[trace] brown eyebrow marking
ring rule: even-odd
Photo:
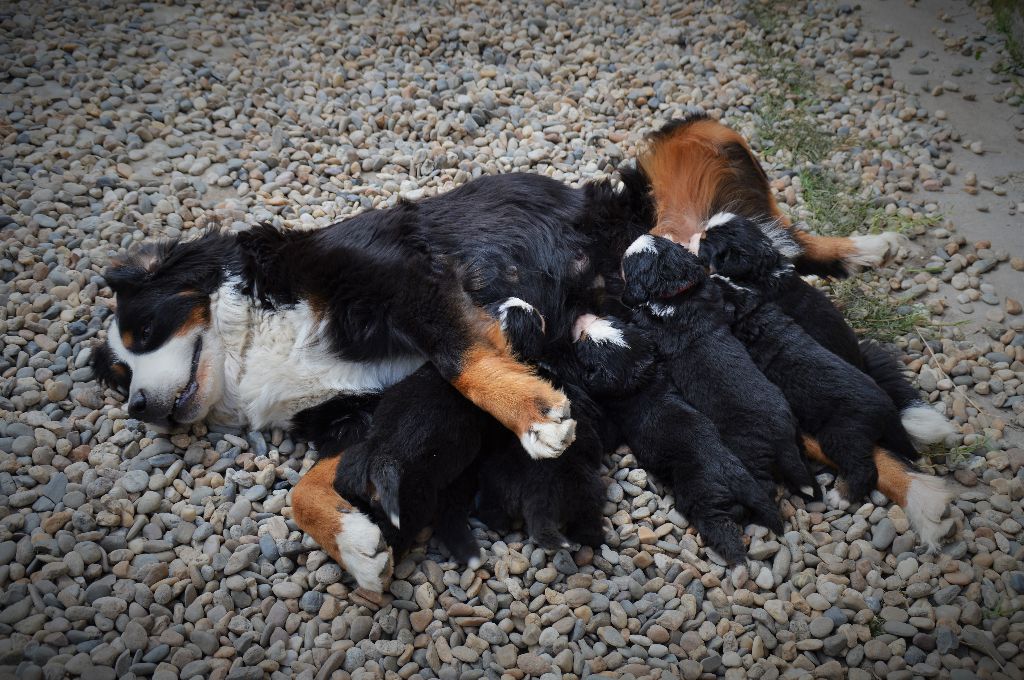
[[[196,305],[191,311],[188,317],[182,325],[175,331],[174,335],[179,337],[188,334],[194,329],[201,326],[206,326],[209,321],[209,307],[206,305]]]

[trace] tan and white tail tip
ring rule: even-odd
[[[941,478],[918,472],[909,472],[910,481],[907,492],[904,510],[921,543],[931,552],[937,552],[943,543],[955,533],[956,523],[951,513],[952,505],[952,494],[946,482]]]
[[[921,447],[941,442],[955,432],[953,424],[944,416],[931,407],[922,403],[910,406],[902,411],[900,415],[903,427],[917,445]]]

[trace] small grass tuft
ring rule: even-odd
[[[847,236],[873,224],[884,213],[872,200],[859,196],[855,190],[845,184],[831,171],[818,169],[800,171],[800,176],[804,204],[811,213],[810,225],[819,233],[836,236]]]
[[[884,626],[886,621],[882,616],[875,615],[868,624],[870,633],[872,637],[877,637],[884,634]]]
[[[991,441],[986,437],[982,437],[970,444],[965,444],[948,449],[941,443],[932,444],[922,454],[930,465],[944,465],[950,468],[957,467],[968,462],[974,454],[980,450],[988,450]]]
[[[759,115],[758,133],[766,149],[788,150],[796,160],[818,163],[836,148],[836,137],[825,130],[809,108],[818,87],[811,70],[803,67],[795,61],[791,55],[777,54],[766,41],[747,40],[743,46],[761,79],[776,82],[775,90],[769,85],[766,93],[762,95],[756,111]]]
[[[993,13],[993,26],[1004,38],[1008,62],[1006,66],[1008,70],[1024,75],[1024,4],[1017,0],[991,0],[991,6]]]
[[[999,602],[994,606],[983,610],[984,618],[988,620],[999,619],[1007,619],[1015,613],[1016,609],[1012,604],[1008,598],[1001,598]]]
[[[930,316],[926,308],[918,304],[902,304],[887,293],[870,286],[855,278],[829,282],[826,289],[834,301],[858,335],[884,342],[891,342],[912,332],[917,328],[931,326]]]
[[[887,214],[882,210],[878,210],[871,218],[868,231],[873,234],[887,231],[910,235],[920,233],[932,227],[940,225],[945,219],[944,215],[940,213],[928,215],[912,214],[914,215]]]

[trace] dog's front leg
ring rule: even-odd
[[[568,398],[548,382],[536,375],[530,367],[516,360],[498,322],[477,308],[473,310],[477,318],[471,320],[469,340],[450,356],[444,357],[438,365],[442,372],[462,394],[517,434],[525,450],[534,459],[558,457],[575,439],[575,421],[570,418],[570,406]]]
[[[292,491],[292,516],[299,528],[313,537],[328,554],[354,577],[359,587],[373,593],[382,593],[391,576],[393,566],[391,553],[377,525],[337,493],[333,487],[340,455],[318,460],[303,477]]]

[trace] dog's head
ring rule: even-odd
[[[574,341],[573,350],[582,383],[589,392],[598,397],[607,396],[620,396],[639,390],[650,378],[655,364],[655,351],[653,341],[641,328],[624,322],[614,317],[599,317],[586,313],[578,318],[573,331]]]
[[[770,283],[781,272],[791,269],[788,258],[799,256],[800,249],[787,230],[773,222],[763,223],[729,213],[719,213],[710,219],[700,242],[699,255],[711,272],[735,281],[759,285]]]
[[[622,298],[627,305],[634,306],[646,303],[658,303],[676,298],[693,289],[699,288],[709,279],[703,265],[696,256],[684,247],[664,238],[648,235],[644,235],[635,240],[625,252],[622,261],[622,271],[625,287]]]
[[[99,379],[127,394],[129,415],[162,430],[201,420],[222,394],[224,369],[219,339],[211,329],[211,299],[224,279],[225,265],[223,236],[208,235],[190,242],[173,241],[144,244],[107,267],[105,278],[115,295],[116,307],[105,344],[96,349],[93,360],[94,369]]]

